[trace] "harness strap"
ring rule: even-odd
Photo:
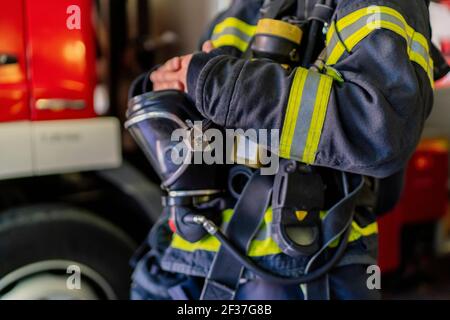
[[[270,202],[273,184],[273,176],[265,176],[256,171],[246,185],[239,200],[236,205],[234,214],[225,231],[226,236],[232,240],[237,249],[242,252],[247,252],[250,244],[261,224]],[[241,278],[244,269],[241,263],[225,248],[221,246],[213,261],[201,295],[201,300],[233,300]]]
[[[356,204],[365,186],[365,181],[363,177],[359,175],[351,175],[349,180],[349,175],[342,172],[343,182],[349,189],[345,197],[332,208],[329,211],[322,224],[323,246],[309,261],[305,271],[306,275],[316,265],[320,263],[325,259],[326,251],[332,243],[343,236],[348,236],[348,231],[354,218]],[[306,291],[305,298],[308,300],[330,300],[329,285],[329,278],[327,273],[323,277],[305,285],[304,291]],[[347,241],[347,239],[341,239],[341,241]]]

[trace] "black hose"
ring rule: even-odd
[[[289,284],[298,284],[309,283],[320,278],[329,272],[342,257],[347,247],[349,237],[351,230],[351,226],[349,226],[343,235],[334,255],[322,266],[309,273],[296,278],[289,278],[276,275],[264,269],[257,265],[249,258],[238,250],[234,245],[219,229],[214,235],[219,241],[233,256],[237,260],[245,267],[261,278],[269,282],[277,283],[286,285]]]
[[[313,63],[313,56],[315,52],[317,44],[317,37],[320,30],[323,26],[323,22],[315,19],[311,20],[310,28],[307,41],[308,41],[304,55],[302,65],[306,67]],[[315,5],[324,5],[329,7],[333,7],[333,0],[321,0]]]
[[[302,65],[306,67],[310,64],[312,63],[313,55],[316,49],[317,35],[319,31],[321,25],[320,21],[313,19],[315,20],[311,20],[308,36],[307,40],[308,42],[303,58],[303,62]],[[324,0],[320,0],[317,4],[322,5],[324,4]]]

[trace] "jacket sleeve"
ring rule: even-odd
[[[402,169],[413,152],[419,140],[425,120],[430,112],[433,98],[432,87],[432,62],[428,55],[429,33],[427,38],[417,32],[411,33],[411,28],[404,19],[405,34],[387,24],[370,31],[356,43],[347,42],[345,31],[339,37],[346,52],[329,62],[328,72],[320,73],[311,69],[299,68],[289,71],[275,63],[264,61],[249,61],[225,55],[210,56],[206,54],[196,55],[188,73],[190,95],[195,99],[197,108],[207,118],[222,126],[229,128],[280,129],[281,137],[278,152],[281,157],[297,160],[305,163],[377,177],[386,177]],[[380,15],[381,19],[394,11],[388,8],[386,15]],[[333,46],[330,38],[327,45]]]

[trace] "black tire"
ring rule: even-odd
[[[136,247],[132,240],[120,229],[109,222],[85,210],[62,205],[35,205],[26,207],[11,209],[0,214],[0,280],[14,271],[29,265],[44,261],[70,261],[87,267],[93,270],[106,281],[117,299],[128,299],[129,293],[131,269],[129,265],[129,260]],[[82,282],[85,281],[82,271]],[[100,294],[99,298],[106,298]]]

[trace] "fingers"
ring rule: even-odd
[[[153,83],[158,82],[172,82],[178,80],[179,80],[179,72],[165,71],[161,70],[157,70],[150,75],[150,78]]]
[[[178,71],[181,67],[181,61],[180,57],[175,57],[169,60],[160,68],[157,70],[163,71],[167,71],[171,72]]]
[[[189,64],[192,57],[192,54],[181,57],[176,57],[169,60],[161,67],[155,71],[151,73],[150,78],[153,84],[153,90],[156,91],[172,89],[183,91],[185,91],[186,87],[187,69]]]
[[[169,90],[177,90],[184,91],[184,85],[179,81],[172,81],[170,82],[160,82],[154,83],[154,88],[153,86],[154,91]]]
[[[213,49],[214,51],[214,46],[212,41],[210,40],[209,40],[205,42],[204,43],[202,47],[202,50],[203,52],[208,53],[212,51]]]

